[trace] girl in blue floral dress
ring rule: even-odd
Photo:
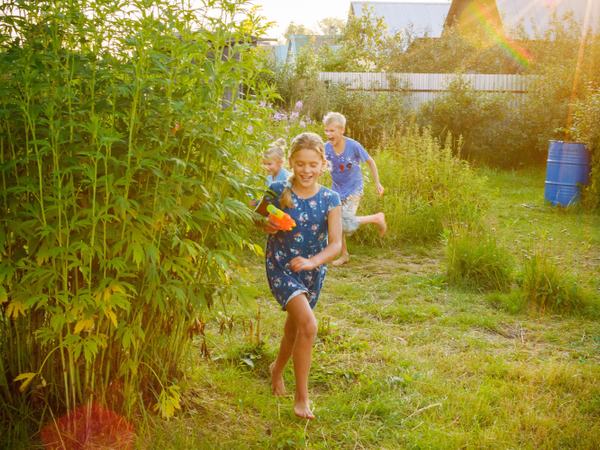
[[[271,291],[287,315],[283,336],[277,358],[270,366],[272,388],[274,395],[284,395],[283,371],[289,359],[293,359],[296,382],[294,411],[297,416],[308,419],[314,418],[309,402],[308,391],[308,378],[311,362],[312,347],[317,331],[317,323],[313,312],[326,274],[325,264],[335,258],[340,253],[342,232],[340,199],[338,194],[318,184],[318,179],[327,167],[323,141],[317,134],[307,132],[297,136],[292,142],[289,159],[293,174],[287,182],[275,182],[270,187],[270,191],[257,208],[258,213],[267,216],[267,204],[272,204],[290,215],[297,224],[291,231],[283,231],[268,220],[263,227],[269,234],[266,252],[266,272]]]

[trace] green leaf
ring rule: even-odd
[[[28,372],[26,373],[22,373],[15,377],[13,381],[18,382],[18,381],[22,381],[21,385],[19,386],[19,390],[20,392],[24,392],[25,390],[33,380],[34,378],[37,374],[36,372]]]
[[[134,262],[138,268],[139,268],[145,257],[144,251],[142,247],[138,242],[134,242],[132,245],[133,258]]]

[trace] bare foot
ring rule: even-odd
[[[387,230],[387,224],[385,220],[385,216],[383,212],[377,214],[378,218],[377,222],[376,222],[379,228],[379,234],[381,238],[386,232]]]
[[[337,259],[332,262],[331,264],[334,266],[340,266],[347,263],[349,261],[350,257],[351,256],[347,253],[345,254],[344,254]]]
[[[286,395],[286,390],[283,378],[281,374],[277,378],[273,374],[273,369],[276,362],[270,363],[269,369],[271,376],[272,393],[276,396],[282,396]]]
[[[296,416],[301,418],[308,419],[314,419],[315,417],[310,408],[308,401],[304,402],[299,402],[297,401],[294,406],[294,412]]]

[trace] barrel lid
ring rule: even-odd
[[[587,145],[586,143],[578,141],[571,141],[553,140],[549,140],[549,142],[553,143],[570,144],[576,144]]]

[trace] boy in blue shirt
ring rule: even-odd
[[[344,136],[346,119],[342,114],[335,112],[330,112],[322,119],[328,141],[325,145],[325,155],[331,166],[332,190],[338,193],[342,202],[342,221],[344,234],[351,234],[361,225],[371,223],[377,225],[381,237],[386,232],[387,226],[384,213],[382,212],[366,216],[355,216],[363,193],[364,184],[360,164],[366,162],[371,172],[378,195],[383,195],[384,189],[380,182],[376,164],[359,142]],[[345,235],[342,240],[342,251],[340,257],[331,263],[335,266],[342,265],[349,261],[350,256],[347,249]]]

